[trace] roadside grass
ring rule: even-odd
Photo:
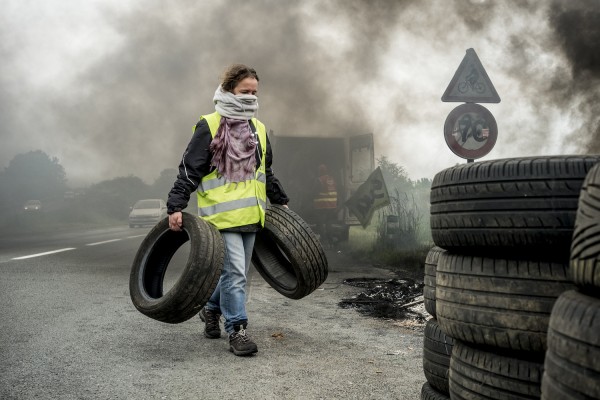
[[[365,229],[361,227],[351,227],[350,232],[349,239],[343,248],[354,258],[375,265],[381,266],[393,271],[410,275],[418,278],[422,276],[424,272],[424,265],[426,257],[430,249],[434,246],[432,241],[426,236],[417,243],[407,247],[397,245],[382,243],[378,238],[376,227],[370,226]]]

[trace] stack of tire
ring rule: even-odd
[[[600,156],[548,156],[504,159],[463,164],[439,172],[433,180],[431,192],[431,227],[434,244],[442,250],[432,249],[438,256],[435,271],[435,296],[424,294],[425,301],[436,305],[432,313],[439,328],[438,337],[451,338],[453,343],[449,360],[447,393],[435,386],[426,362],[429,332],[424,335],[424,367],[427,381],[422,390],[422,399],[537,399],[541,397],[542,383],[550,317],[554,304],[559,296],[576,288],[569,274],[569,256],[580,192],[586,175],[599,160]]]
[[[448,379],[451,354],[454,343],[453,338],[445,334],[440,327],[436,318],[436,274],[438,261],[441,253],[446,252],[442,248],[435,246],[428,252],[425,262],[423,295],[425,310],[433,317],[427,321],[424,332],[423,355],[423,368],[426,381],[422,387],[421,396],[422,400],[441,400],[449,398],[449,383]]]
[[[577,289],[563,293],[559,297],[551,313],[548,334],[548,343],[542,381],[542,398],[547,400],[580,399],[600,399],[600,180],[600,163],[590,170],[583,185],[579,201],[572,243],[570,261],[570,272]]]

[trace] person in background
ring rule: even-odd
[[[265,212],[268,199],[271,203],[287,206],[289,200],[279,180],[274,176],[272,168],[272,152],[265,125],[255,118],[258,108],[258,76],[255,70],[242,64],[234,64],[227,69],[214,95],[215,112],[201,116],[180,163],[178,176],[168,196],[169,228],[174,231],[182,230],[182,210],[186,208],[192,192],[197,191],[199,217],[214,225],[221,233],[225,247],[224,265],[216,289],[205,306],[200,312],[200,317],[205,323],[204,335],[208,338],[221,338],[220,317],[224,316],[224,327],[229,339],[229,350],[238,356],[251,355],[258,351],[257,346],[247,333],[248,318],[245,309],[247,275],[251,260],[256,233],[264,227]]]
[[[316,214],[318,231],[322,243],[327,247],[332,245],[332,238],[331,225],[336,221],[337,207],[337,190],[336,183],[333,177],[329,173],[326,164],[320,164],[318,168],[318,176],[316,184],[316,194],[313,202],[313,206]]]

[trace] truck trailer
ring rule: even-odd
[[[365,182],[375,167],[373,135],[371,133],[348,137],[333,137],[281,136],[270,131],[269,136],[273,152],[273,169],[275,174],[282,183],[290,199],[289,207],[298,214],[313,228],[321,222],[313,204],[316,193],[319,166],[324,164],[336,183],[338,196],[336,214],[336,221],[331,225],[330,239],[334,241],[344,241],[348,240],[350,225],[361,225],[344,204],[361,184]]]

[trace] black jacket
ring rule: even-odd
[[[193,136],[184,153],[179,168],[179,172],[173,187],[169,193],[167,204],[169,214],[186,208],[191,195],[197,188],[202,178],[214,169],[210,164],[212,158],[212,154],[209,148],[212,138],[208,124],[206,120],[202,119],[197,124]],[[266,163],[266,186],[267,196],[270,202],[274,204],[287,204],[289,200],[280,182],[275,176],[271,167],[272,161],[272,150],[267,136]],[[257,169],[259,165],[260,167],[262,150],[260,143],[257,147]]]

